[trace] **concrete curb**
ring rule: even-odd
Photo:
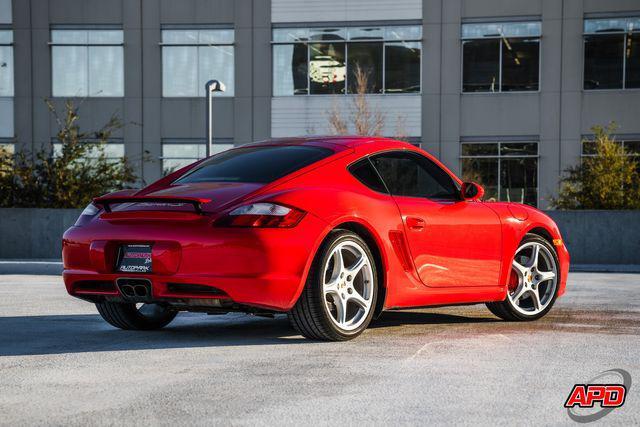
[[[62,261],[57,259],[45,259],[43,260],[0,260],[0,274],[18,274],[41,275],[61,275],[63,268]]]
[[[616,273],[640,273],[640,265],[636,264],[577,264],[575,265],[571,265],[570,270],[572,272],[596,272],[609,273],[607,272]]]

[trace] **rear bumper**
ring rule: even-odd
[[[164,222],[128,224],[97,219],[87,226],[69,228],[63,238],[63,276],[66,288],[70,295],[86,299],[117,298],[121,296],[115,283],[118,278],[131,277],[148,279],[152,285],[152,298],[158,301],[178,302],[187,299],[206,299],[217,298],[238,304],[281,311],[286,311],[292,307],[300,294],[315,250],[326,224],[308,213],[297,227],[287,229],[214,228],[207,222],[203,221],[168,224]],[[120,246],[126,243],[144,243],[152,245],[153,274],[120,273],[116,271],[117,255]],[[187,285],[213,287],[212,292],[191,292]]]
[[[152,284],[152,302],[178,302],[186,300],[207,299],[218,299],[238,304],[280,311],[286,311],[292,307],[297,296],[297,290],[301,280],[299,276],[279,277],[217,277],[213,275],[182,275],[178,274],[169,276],[157,275],[115,273],[103,274],[92,271],[64,269],[63,276],[66,288],[70,295],[85,299],[120,298],[121,294],[116,286],[116,280],[122,278],[148,279]],[[191,285],[211,287],[211,292],[190,292]],[[181,283],[187,290],[179,291]]]

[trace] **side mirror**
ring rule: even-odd
[[[484,188],[480,185],[474,182],[466,182],[462,184],[461,191],[461,195],[464,200],[468,200],[475,201],[480,200],[484,195]]]

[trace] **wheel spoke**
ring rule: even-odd
[[[553,279],[557,276],[556,275],[553,271],[544,271],[546,272],[539,271],[538,273],[540,277],[540,280],[537,282],[540,283],[545,282],[545,281]]]
[[[349,295],[347,302],[353,302],[358,305],[365,310],[369,308],[370,304],[370,301],[365,299],[359,292],[354,289],[353,288],[353,293]]]
[[[346,274],[351,276],[353,280],[354,279],[360,271],[367,263],[367,259],[363,256],[358,259],[358,260],[354,265],[350,267],[345,269]]]
[[[520,284],[513,296],[512,299],[513,300],[515,304],[519,305],[520,300],[526,292],[526,287],[522,284]]]
[[[334,276],[328,283],[324,283],[323,285],[325,292],[337,292],[338,287],[340,279],[339,278],[339,274],[337,274],[335,278]]]
[[[541,247],[537,244],[533,246],[532,251],[532,256],[530,260],[529,259],[529,264],[528,266],[529,268],[538,266],[540,248]]]
[[[519,263],[514,259],[512,264],[515,269],[523,276],[526,274],[527,270],[527,268],[526,267]]]
[[[530,292],[533,303],[533,306],[536,311],[539,311],[541,308],[541,303],[538,289],[537,288],[535,289],[531,289]]]
[[[342,250],[340,247],[335,250],[334,255],[334,271],[338,271],[338,276],[342,273],[343,273],[345,269],[343,256],[342,254]]]
[[[347,307],[346,301],[342,299],[339,293],[334,293],[336,294],[332,294],[333,299],[336,310],[336,320],[338,324],[343,325],[346,323]]]

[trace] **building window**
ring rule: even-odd
[[[636,18],[596,19],[588,19],[584,21],[584,90],[613,89],[640,88],[640,17]]]
[[[540,46],[541,26],[540,22],[517,22],[513,23],[477,24],[462,24],[462,47],[463,77],[462,88],[463,92],[499,92],[522,91],[535,91],[539,90]]]
[[[234,29],[194,29],[164,28],[162,32],[162,53],[163,97],[204,97],[206,82],[213,79],[219,80],[225,84],[226,92],[215,92],[213,96],[234,96]]]
[[[13,32],[10,30],[4,30],[0,29],[0,137],[10,138],[14,136],[14,116],[13,112],[14,82],[13,38]]]
[[[0,0],[0,24],[11,24],[12,22],[12,0]]]
[[[332,94],[356,93],[356,75],[358,68],[367,76],[367,93],[419,93],[421,88],[421,49],[422,27],[414,25],[397,26],[343,27],[319,28],[273,28],[273,96]]]
[[[623,147],[626,151],[629,156],[637,157],[640,161],[640,138],[635,138],[623,139],[616,138],[615,142]],[[596,157],[596,145],[595,141],[587,139],[583,139],[582,146],[582,151],[581,153],[582,157]]]
[[[186,140],[164,140],[162,144],[162,154],[161,158],[162,164],[162,174],[166,175],[175,171],[196,161],[206,157],[206,142],[203,140],[184,139]],[[219,139],[214,139],[213,149],[211,155],[225,151],[234,147],[232,139],[221,138]]]
[[[535,206],[537,205],[537,186],[538,144],[534,142],[484,142],[480,143],[462,143],[461,150],[462,175],[464,181],[473,181],[482,185],[485,189],[485,199],[490,199],[523,203]]]
[[[105,27],[107,28],[79,29],[64,28],[51,30],[52,78],[52,97],[124,97],[123,30]]]
[[[104,156],[106,160],[112,163],[120,162],[125,156],[125,148],[124,143],[120,140],[114,140],[106,142],[97,141],[86,141],[86,143],[95,144],[95,146],[88,150],[84,158],[88,161],[96,160],[102,156]],[[60,157],[62,153],[62,144],[58,142],[53,142],[53,157]]]

